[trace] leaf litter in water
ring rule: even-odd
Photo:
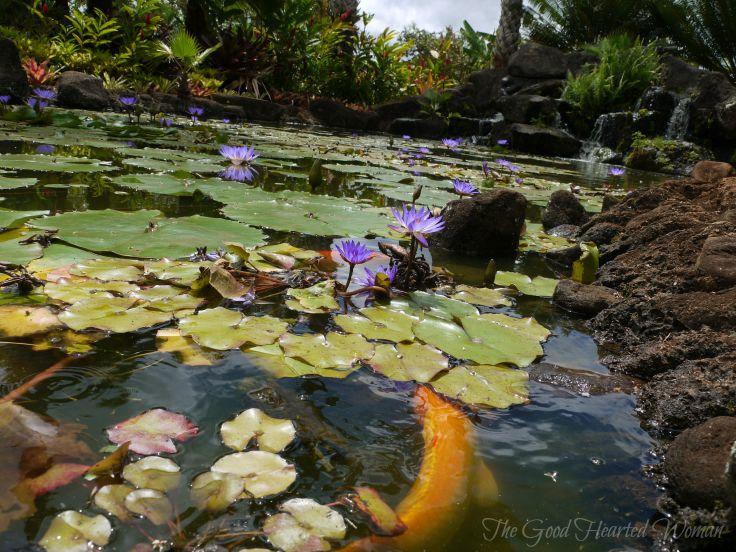
[[[162,409],[152,409],[118,424],[107,430],[108,437],[115,445],[130,441],[130,450],[139,454],[146,455],[177,452],[175,441],[184,442],[196,436],[199,429],[183,415],[175,413]]]
[[[393,509],[385,502],[377,491],[370,487],[360,486],[355,488],[349,493],[341,498],[347,505],[356,510],[366,521],[374,534],[387,537],[400,535],[406,531],[407,527]]]
[[[338,512],[311,499],[301,498],[295,498],[281,504],[279,508],[282,512],[266,519],[263,530],[271,544],[277,548],[286,552],[325,551],[332,549],[329,540],[340,540],[346,537],[346,525],[344,519]]]
[[[94,496],[94,502],[97,507],[117,517],[122,521],[129,521],[132,517],[125,504],[125,500],[129,494],[136,489],[126,484],[109,484],[98,489]]]
[[[237,451],[243,451],[254,438],[260,450],[276,453],[280,452],[294,440],[296,433],[296,428],[291,420],[285,419],[272,418],[257,408],[252,408],[243,412],[230,421],[223,423],[220,430],[223,443],[227,446]]]
[[[243,494],[244,487],[243,480],[240,476],[230,473],[223,473],[211,471],[199,475],[192,481],[191,492],[191,498],[195,505],[200,509],[216,512],[227,509],[233,503],[243,498]]]
[[[90,543],[102,547],[108,544],[112,531],[112,527],[108,519],[102,515],[97,515],[93,517],[87,516],[77,511],[67,510],[57,515],[52,521],[39,543],[47,552],[87,552],[90,547]]]

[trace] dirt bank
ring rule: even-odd
[[[659,187],[631,192],[622,202],[594,217],[581,228],[580,235],[601,235],[601,266],[595,287],[609,288],[619,296],[588,321],[598,342],[612,353],[604,360],[613,371],[640,378],[645,382],[637,392],[638,410],[645,427],[662,440],[665,460],[656,471],[669,492],[661,508],[678,519],[692,522],[727,522],[733,530],[736,505],[736,447],[736,262],[736,177],[719,178],[721,168],[701,165],[691,178],[667,182]],[[575,304],[594,294],[583,286],[564,286],[556,300],[561,305]],[[676,545],[684,549],[703,550],[715,545],[713,540],[692,539]],[[724,533],[715,548],[732,549],[733,538]]]

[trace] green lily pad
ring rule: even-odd
[[[113,293],[119,295],[126,295],[138,289],[136,285],[121,281],[105,282],[93,280],[67,279],[63,278],[56,282],[49,282],[44,287],[44,293],[50,298],[70,304],[78,302],[97,294],[105,294],[104,296],[110,298],[114,296]]]
[[[187,217],[165,219],[159,211],[147,210],[125,212],[108,210],[69,212],[33,222],[33,227],[50,230],[58,230],[58,237],[68,243],[86,249],[99,252],[111,252],[122,256],[144,258],[180,258],[194,253],[196,247],[207,247],[214,250],[226,241],[238,241],[249,246],[259,245],[264,237],[260,231],[235,222],[196,215]]]
[[[489,288],[480,288],[464,285],[460,285],[456,287],[456,292],[452,297],[452,299],[472,304],[490,307],[507,306],[512,304],[511,300],[497,290]]]
[[[116,170],[116,167],[96,159],[57,156],[53,155],[18,154],[4,154],[0,156],[0,168],[8,169],[29,170],[45,172],[84,173],[100,172]]]
[[[96,259],[79,263],[70,269],[70,274],[82,276],[107,282],[112,281],[116,281],[129,282],[137,280],[143,276],[142,263],[135,263],[130,260],[122,259],[109,258],[105,259]]]
[[[8,177],[0,175],[0,190],[6,190],[30,187],[34,185],[39,181],[35,178],[16,178]]]
[[[276,454],[264,451],[251,451],[230,454],[221,458],[212,466],[211,471],[218,473],[228,473],[240,477],[245,491],[254,498],[261,498],[279,494],[287,489],[296,479],[296,471],[294,466]]]
[[[285,356],[280,346],[276,345],[267,346],[252,348],[245,352],[248,359],[258,367],[276,378],[295,378],[314,375],[329,378],[344,379],[357,369],[353,366],[340,369],[328,368],[318,368],[296,359]]]
[[[23,223],[30,219],[42,216],[48,214],[48,211],[38,210],[26,210],[28,211],[18,210],[0,209],[0,229],[17,228],[23,225]]]
[[[174,462],[170,459],[157,456],[147,456],[138,461],[125,466],[122,473],[123,477],[138,488],[145,488],[157,490],[163,492],[167,492],[177,487],[181,477],[181,468]]]
[[[298,498],[289,500],[280,506],[282,512],[266,519],[263,530],[270,543],[275,547],[286,552],[327,551],[332,548],[328,540],[339,540],[345,538],[346,526],[344,519],[338,512],[311,499]]]
[[[532,318],[516,318],[501,314],[484,314],[476,317],[467,317],[462,320],[463,327],[474,342],[480,342],[496,352],[496,360],[493,364],[509,363],[524,368],[544,353],[540,343],[546,340],[550,333],[547,329]]]
[[[450,321],[432,317],[428,317],[415,325],[414,330],[417,338],[428,344],[432,345],[457,359],[470,360],[479,364],[489,364],[497,361],[501,356],[498,352],[479,341],[475,341],[463,328]]]
[[[296,431],[292,420],[272,418],[257,408],[252,408],[243,412],[230,421],[223,423],[220,430],[223,443],[227,446],[237,451],[243,451],[254,438],[260,450],[276,453],[280,452],[293,441]]]
[[[369,339],[377,339],[397,342],[410,341],[414,340],[413,325],[417,319],[402,312],[380,307],[368,307],[360,310],[363,316],[354,314],[350,315],[339,315],[335,317],[335,322],[345,331],[355,334],[360,334]]]
[[[73,304],[59,315],[59,319],[70,328],[78,331],[91,328],[118,333],[126,333],[149,327],[172,320],[173,313],[150,309],[136,305],[139,301],[133,297],[110,297],[99,294]]]
[[[182,178],[169,174],[136,174],[134,175],[125,175],[112,178],[112,182],[123,187],[155,194],[179,196],[190,196],[198,192],[206,194],[215,187],[236,187],[227,181],[216,178],[204,179],[192,177],[188,178]]]
[[[25,244],[19,243],[29,237],[29,233],[19,229],[7,232],[0,233],[0,262],[13,265],[24,266],[43,255],[43,247],[37,243]]]
[[[556,279],[538,276],[533,279],[526,275],[514,272],[508,272],[500,271],[496,273],[494,284],[498,286],[515,288],[521,293],[525,295],[540,297],[552,297],[559,281]]]
[[[191,491],[192,500],[198,508],[214,512],[218,512],[226,509],[233,503],[242,498],[244,487],[242,477],[229,473],[222,473],[210,471],[197,476],[192,482]]]
[[[179,325],[182,335],[191,336],[196,343],[202,346],[217,350],[223,350],[236,349],[246,344],[253,346],[269,345],[276,342],[281,335],[285,333],[288,327],[288,323],[269,316],[255,317],[243,316],[241,313],[220,307],[213,309],[204,310],[194,315],[181,319]]]
[[[373,369],[392,379],[400,381],[410,381],[427,382],[431,380],[439,373],[449,368],[449,361],[438,348],[414,342],[409,344],[400,343],[396,347],[385,344],[376,345],[374,357],[368,362]]]
[[[526,229],[521,238],[519,246],[520,251],[534,251],[544,253],[557,249],[565,248],[573,246],[576,242],[570,240],[564,237],[552,236],[546,233],[540,223],[534,223],[526,222]]]
[[[316,314],[329,312],[340,308],[335,298],[335,284],[334,280],[329,280],[319,283],[309,288],[299,289],[292,288],[287,291],[287,296],[291,298],[285,301],[286,306],[297,311]]]
[[[89,543],[102,547],[108,544],[112,531],[112,526],[105,516],[99,515],[93,517],[87,516],[76,511],[68,510],[59,514],[55,517],[39,543],[47,552],[87,552],[89,548]]]
[[[374,355],[374,346],[360,335],[345,335],[331,332],[326,335],[316,334],[297,335],[288,333],[280,337],[279,343],[286,356],[309,364],[317,368],[324,369],[331,368],[348,369],[359,361],[368,360]]]
[[[450,397],[472,405],[495,408],[507,408],[511,406],[528,402],[528,376],[525,371],[496,366],[458,366],[449,371],[442,374],[431,382],[435,390]]]
[[[476,308],[468,303],[449,298],[439,294],[417,291],[409,294],[409,300],[399,299],[391,301],[391,308],[411,313],[423,313],[438,318],[448,320],[459,319],[468,316],[476,315],[480,312]]]

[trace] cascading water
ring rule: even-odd
[[[581,149],[581,159],[585,161],[598,162],[606,163],[616,157],[616,153],[609,147],[604,145],[605,139],[604,134],[606,131],[606,127],[610,119],[617,114],[604,114],[597,119],[592,132],[590,136]]]
[[[685,140],[690,120],[690,108],[692,101],[690,97],[686,96],[680,98],[676,106],[668,123],[665,135],[666,138],[672,140]]]

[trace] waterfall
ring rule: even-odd
[[[583,144],[580,155],[582,160],[594,162],[607,162],[616,157],[616,153],[610,148],[603,145],[604,134],[609,117],[613,114],[604,114],[597,119],[592,132],[587,141]]]
[[[690,108],[692,101],[688,95],[681,98],[676,106],[668,123],[665,135],[666,138],[672,140],[685,140],[690,120]]]

